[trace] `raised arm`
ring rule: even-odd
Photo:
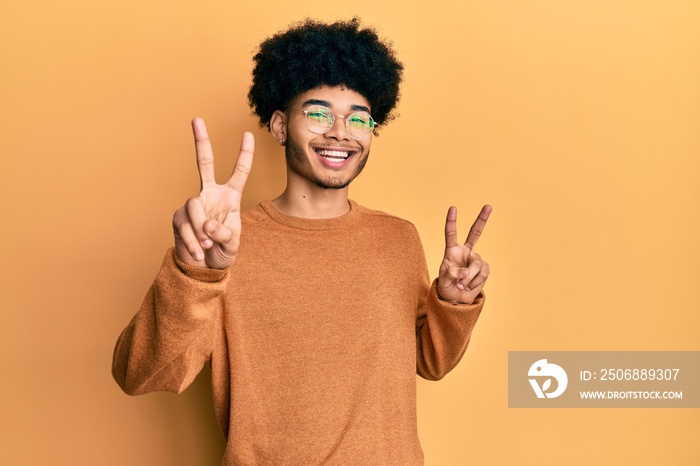
[[[483,208],[472,226],[464,244],[460,244],[457,239],[456,218],[456,207],[451,207],[448,211],[445,226],[445,255],[440,267],[438,279],[434,282],[418,315],[416,324],[417,362],[417,371],[420,376],[432,380],[439,380],[455,367],[462,357],[469,343],[473,330],[484,304],[483,288],[490,272],[490,266],[474,250],[476,244],[483,231],[492,209],[487,204]]]
[[[197,162],[201,184],[201,189],[199,195],[190,199],[174,213],[173,223],[176,251],[180,259],[189,265],[219,269],[228,268],[235,260],[240,242],[241,222],[240,216],[242,192],[252,166],[254,147],[254,139],[252,133],[245,132],[242,138],[240,152],[231,177],[224,185],[216,184],[213,152],[204,121],[198,118],[191,121],[195,140]]]
[[[125,392],[133,395],[159,390],[180,392],[188,386],[211,357],[216,342],[222,340],[221,307],[222,297],[226,291],[229,267],[235,260],[239,246],[241,229],[240,208],[241,195],[252,164],[254,141],[250,132],[243,135],[240,153],[232,175],[225,185],[216,184],[214,173],[214,159],[204,122],[200,118],[192,121],[201,186],[199,195],[190,199],[175,212],[173,219],[175,250],[168,251],[161,267],[138,312],[121,334],[115,347],[112,371],[115,379]]]

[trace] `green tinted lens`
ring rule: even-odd
[[[309,107],[306,111],[306,117],[308,126],[311,131],[321,133],[325,133],[332,127],[333,121],[333,114],[329,108],[323,106],[316,105]]]
[[[349,133],[354,137],[361,139],[368,137],[372,133],[374,126],[374,122],[371,116],[365,112],[357,112],[348,116],[346,126]]]

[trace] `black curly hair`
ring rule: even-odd
[[[254,64],[252,84],[248,94],[249,104],[259,119],[260,126],[269,128],[270,120],[274,111],[286,108],[292,99],[302,93],[323,85],[334,86],[343,85],[359,93],[369,101],[375,122],[380,125],[394,118],[392,111],[399,99],[399,88],[402,77],[403,67],[388,43],[382,42],[373,28],[360,28],[360,20],[356,17],[348,21],[340,21],[329,24],[307,19],[263,41],[253,59]]]

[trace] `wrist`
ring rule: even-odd
[[[172,257],[177,267],[181,272],[189,277],[199,281],[210,282],[215,282],[219,281],[227,275],[228,271],[228,267],[219,269],[197,264],[195,265],[190,264],[180,258],[176,251],[173,251]]]

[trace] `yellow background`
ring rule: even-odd
[[[419,427],[428,465],[589,464],[700,465],[700,412],[696,409],[508,409],[506,372],[508,350],[700,350],[700,245],[700,2],[675,0],[374,2],[94,1],[3,0],[0,16],[0,187],[2,191],[0,368],[0,463],[10,465],[215,465],[224,446],[213,416],[206,373],[184,395],[155,394],[134,398],[122,394],[110,376],[111,352],[118,333],[136,311],[171,241],[171,213],[199,188],[189,121],[199,115],[208,122],[221,180],[230,173],[242,130],[255,130],[258,151],[244,200],[246,207],[277,195],[285,185],[282,152],[270,135],[258,128],[246,105],[252,53],[261,39],[306,15],[324,19],[348,18],[355,14],[393,40],[406,70],[399,117],[376,137],[369,165],[350,191],[356,201],[412,220],[421,234],[433,276],[442,257],[444,214],[451,203],[459,206],[459,233],[463,238],[482,203],[495,206],[478,251],[492,264],[486,307],[463,362],[440,383],[419,381]]]

